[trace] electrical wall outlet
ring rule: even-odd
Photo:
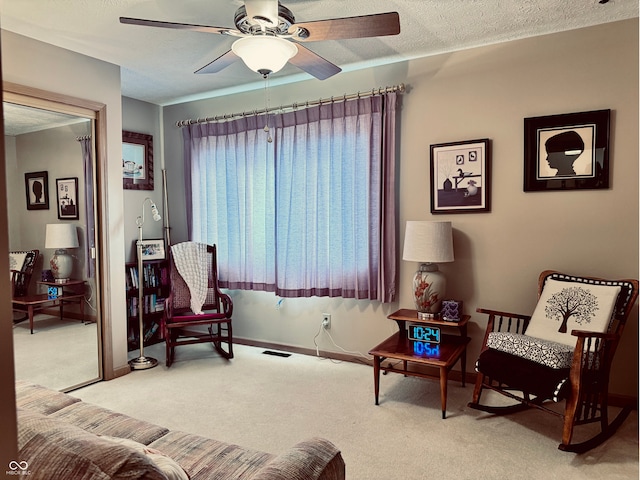
[[[323,313],[322,316],[322,324],[323,328],[328,329],[332,328],[331,327],[331,315],[326,313]]]

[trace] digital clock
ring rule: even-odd
[[[62,287],[53,286],[49,286],[48,289],[48,298],[51,299],[55,299],[62,295]]]
[[[432,326],[420,324],[409,324],[408,331],[408,340],[439,344],[441,336],[441,332],[439,327]]]

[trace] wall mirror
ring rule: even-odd
[[[101,287],[100,283],[98,199],[99,152],[96,143],[96,132],[100,133],[99,117],[91,104],[84,105],[74,99],[53,95],[49,98],[41,91],[4,83],[4,110],[9,252],[19,252],[37,249],[39,254],[25,292],[12,298],[15,372],[17,380],[25,380],[63,391],[68,391],[103,379],[103,321],[100,309]],[[65,250],[71,261],[71,272],[63,277],[62,266],[53,258]],[[30,303],[34,308],[31,323],[28,307]],[[57,232],[65,232],[67,236],[61,238]],[[66,300],[60,309],[61,298]]]

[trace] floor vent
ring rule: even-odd
[[[292,355],[288,353],[278,352],[270,350],[266,350],[261,353],[274,356],[284,357],[288,357]]]

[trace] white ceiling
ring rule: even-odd
[[[119,16],[224,27],[234,27],[234,13],[243,3],[238,0],[3,0],[0,4],[1,25],[4,29],[121,66],[122,95],[161,105],[226,93],[263,87],[262,78],[239,61],[216,74],[198,75],[192,73],[227,51],[235,38],[221,35],[119,24]],[[306,43],[307,47],[347,71],[379,64],[389,63],[500,42],[638,17],[637,0],[587,0],[282,0],[283,4],[292,10],[297,22],[398,11],[402,31],[398,36]],[[289,65],[271,77],[271,85],[314,78]]]
[[[9,103],[5,102],[3,106],[4,124],[4,132],[6,136],[15,136],[23,134],[35,132],[46,129],[59,127],[89,121],[88,119],[56,112]]]

